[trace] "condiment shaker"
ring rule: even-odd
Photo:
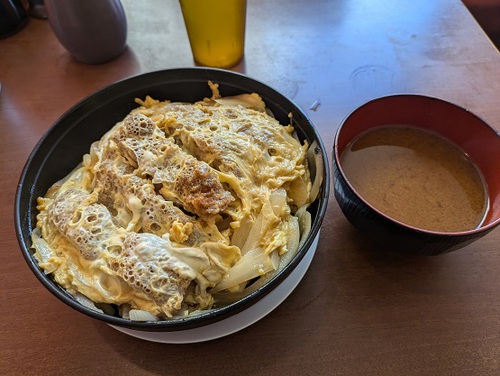
[[[119,56],[124,50],[126,46],[127,27],[126,16],[120,0],[44,0],[50,24],[56,36],[60,42],[71,54],[78,61],[88,64],[97,64],[109,61]]]

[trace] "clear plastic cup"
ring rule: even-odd
[[[246,0],[180,0],[180,3],[194,59],[198,64],[206,66],[222,68],[228,68],[233,66],[240,62],[244,53],[245,35],[246,13]]]

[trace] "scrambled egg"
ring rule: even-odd
[[[310,203],[311,181],[306,159],[307,145],[299,142],[291,125],[283,126],[266,111],[265,105],[257,94],[247,94],[230,98],[220,98],[216,85],[212,85],[214,97],[195,103],[175,103],[151,99],[137,100],[140,106],[93,144],[80,165],[63,180],[54,184],[38,202],[37,228],[32,235],[39,265],[70,293],[77,297],[84,297],[97,304],[104,303],[118,305],[123,316],[131,309],[146,311],[160,319],[185,316],[196,310],[208,309],[217,304],[217,292],[241,293],[249,281],[277,270],[284,254],[297,252],[300,230],[296,213]]]

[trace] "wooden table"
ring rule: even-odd
[[[0,41],[0,234],[1,243],[0,271],[0,374],[78,375],[82,374],[117,375],[169,374],[260,375],[493,375],[500,374],[500,231],[496,230],[483,239],[456,252],[436,257],[403,257],[378,249],[356,232],[341,213],[332,194],[315,258],[301,283],[283,304],[259,322],[233,335],[208,342],[186,345],[166,345],[135,339],[73,311],[47,292],[32,274],[21,256],[13,226],[13,203],[16,184],[27,157],[39,138],[64,111],[91,93],[118,80],[149,71],[194,66],[178,2],[155,0],[144,2],[123,0],[128,19],[128,50],[115,61],[94,66],[77,63],[57,41],[47,20],[32,19],[20,33]],[[459,0],[338,0],[297,0],[279,1],[249,0],[245,60],[234,69],[264,82],[293,99],[313,121],[330,151],[338,123],[353,109],[373,97],[395,93],[420,93],[440,97],[468,108],[500,130],[500,55]]]

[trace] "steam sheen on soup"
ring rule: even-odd
[[[347,179],[362,197],[380,211],[397,220],[416,227],[432,231],[453,232],[470,230],[479,227],[484,218],[488,204],[484,180],[474,163],[460,148],[436,134],[407,125],[387,125],[366,131],[353,141],[341,155],[341,163]]]

